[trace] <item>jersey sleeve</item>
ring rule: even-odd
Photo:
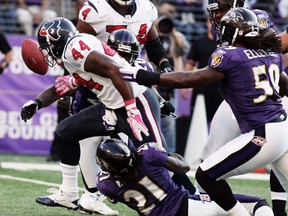
[[[233,67],[233,62],[230,61],[231,55],[233,52],[230,51],[235,50],[237,49],[234,47],[230,47],[232,48],[227,48],[227,50],[224,48],[219,48],[214,51],[209,59],[208,64],[210,67],[225,74],[227,70],[228,72],[229,70],[229,68]],[[229,50],[230,49],[232,50]]]
[[[0,34],[0,40],[1,42],[0,51],[5,54],[7,53],[12,49],[5,36],[1,31]]]
[[[98,25],[96,24],[99,23],[102,19],[103,21],[103,17],[101,17],[101,13],[98,12],[99,8],[96,7],[98,6],[89,1],[88,1],[84,3],[84,4],[80,10],[78,14],[78,19],[81,20],[86,23],[90,25],[94,29],[97,34],[99,30],[97,28]]]
[[[148,163],[152,164],[156,166],[166,166],[168,154],[167,153],[164,148],[158,148],[156,143],[148,143],[143,145],[138,148],[137,152],[141,154],[141,160],[142,160]]]

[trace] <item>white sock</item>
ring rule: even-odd
[[[254,216],[274,216],[274,214],[272,210],[269,206],[262,206],[256,210]]]
[[[238,200],[236,204],[232,209],[231,209],[227,211],[228,215],[231,216],[250,216],[250,215],[243,205],[241,205],[241,204]]]
[[[274,200],[280,200],[287,201],[287,196],[288,196],[286,192],[275,192],[271,191],[271,199]]]
[[[73,199],[78,199],[79,197],[78,177],[78,165],[76,166],[72,166],[61,163],[60,163],[62,174],[62,183],[60,187],[64,194]]]

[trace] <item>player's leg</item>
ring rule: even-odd
[[[210,126],[210,130],[208,138],[205,144],[201,154],[201,159],[204,160],[218,149],[220,148],[227,143],[241,134],[241,132],[237,122],[230,107],[226,101],[223,101],[220,105],[215,114],[213,118]]]
[[[201,163],[196,173],[196,180],[200,185],[209,195],[212,199],[226,211],[231,215],[236,216],[236,215],[243,216],[249,215],[246,209],[241,206],[239,202],[233,196],[231,188],[225,180],[219,180],[219,176],[220,177],[232,171],[236,168],[240,166],[248,161],[256,155],[260,150],[261,146],[256,145],[252,142],[253,132],[248,134],[244,134],[225,145]]]
[[[116,128],[118,132],[122,132],[126,134],[131,140],[136,147],[138,147],[143,144],[149,142],[156,142],[161,148],[165,148],[166,144],[166,141],[160,129],[160,111],[159,102],[155,94],[151,89],[147,89],[144,93],[137,97],[136,101],[137,107],[141,114],[143,121],[148,129],[149,133],[149,136],[145,136],[142,132],[142,141],[137,140],[134,135],[127,121],[127,112],[125,108],[115,110],[116,116],[117,114],[118,122]]]
[[[287,121],[265,124],[267,141],[258,138],[260,137],[264,137],[262,130],[256,130],[255,134],[251,133],[244,134],[225,145],[223,147],[213,154],[202,163],[196,173],[196,178],[198,182],[207,193],[222,207],[226,210],[231,209],[232,206],[235,206],[235,202],[231,195],[231,190],[228,184],[225,181],[217,179],[225,179],[231,176],[243,174],[264,166],[281,157],[287,150],[287,145],[285,139],[283,139],[283,135],[288,126]],[[288,175],[283,164],[281,171]],[[256,137],[253,138],[254,134]],[[225,196],[221,195],[225,194]]]
[[[49,206],[61,206],[63,207],[76,209],[79,207],[76,204],[79,198],[78,179],[78,165],[80,157],[80,147],[78,141],[83,139],[89,137],[100,135],[105,135],[107,132],[102,122],[102,117],[99,113],[102,108],[100,105],[95,105],[85,109],[80,112],[65,119],[59,123],[56,129],[56,133],[61,141],[60,151],[61,149],[61,163],[60,163],[62,174],[62,183],[59,190],[50,196],[40,197],[36,199],[38,203]]]
[[[207,194],[201,194],[203,195],[198,195],[190,196],[188,200],[188,215],[191,216],[197,215],[198,216],[228,216],[228,213],[221,208],[213,201],[210,198]],[[272,210],[266,200],[258,197],[243,195],[234,195],[235,199],[241,203],[241,206],[245,208],[249,213],[249,215],[258,216],[274,216]]]
[[[271,198],[273,211],[275,216],[287,216],[286,209],[285,211],[287,199],[287,193],[282,186],[280,182],[274,173],[273,170],[271,170],[270,175],[270,180]]]
[[[104,137],[91,137],[80,141],[81,156],[80,157],[79,164],[82,176],[83,181],[85,186],[85,191],[81,197],[79,201],[79,211],[83,213],[94,213],[106,215],[119,215],[118,211],[113,210],[109,207],[103,202],[106,197],[99,192],[96,186],[96,176],[100,169],[96,162],[96,152],[98,145],[102,142]]]

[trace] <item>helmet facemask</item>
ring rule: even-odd
[[[121,57],[122,57],[131,64],[133,64],[138,57],[139,56],[140,46],[136,36],[130,31],[126,29],[120,29],[112,32],[109,36],[107,40],[107,44],[113,49],[118,52]]]
[[[243,7],[244,5],[244,0],[209,0],[209,5],[208,3],[207,10],[209,15],[209,19],[211,23],[217,31],[219,31],[219,27],[220,21],[223,15],[224,15],[231,9],[237,7]]]

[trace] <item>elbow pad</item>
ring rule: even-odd
[[[167,58],[167,54],[159,38],[155,39],[157,40],[151,41],[146,42],[145,47],[149,60],[159,67],[160,60],[164,58],[168,59]]]

